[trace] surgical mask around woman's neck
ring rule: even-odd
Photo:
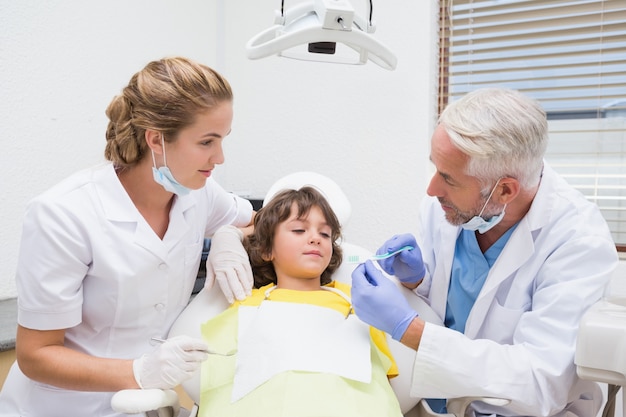
[[[492,216],[488,221],[481,217],[497,186],[500,180],[498,179],[481,210],[479,214],[471,219],[467,222],[461,225],[463,229],[471,231],[477,231],[482,234],[483,234],[497,225],[501,221],[505,214],[506,204],[504,206],[500,215]]]
[[[170,170],[167,166],[164,139],[162,134],[162,140],[164,166],[160,167],[157,170],[154,152],[155,151],[151,150],[152,154],[153,164],[152,168],[154,181],[163,186],[165,190],[180,196],[187,194],[192,190],[180,184],[173,176]]]

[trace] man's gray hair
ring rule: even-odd
[[[548,139],[548,131],[546,113],[538,102],[514,90],[499,88],[484,88],[472,92],[447,106],[440,116],[438,124],[442,124],[453,144],[470,157],[465,174],[478,178],[484,189],[492,187],[499,178],[510,177],[517,179],[524,190],[534,188],[539,182]]]

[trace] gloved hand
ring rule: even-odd
[[[403,251],[391,257],[377,261],[387,274],[396,276],[401,282],[411,284],[419,282],[425,276],[425,267],[422,258],[421,252],[413,235],[409,234],[396,235],[387,241],[378,249],[377,254],[385,254],[399,249],[404,246],[411,245],[414,249]]]
[[[186,336],[177,336],[167,340],[153,351],[133,361],[133,371],[136,382],[143,389],[150,389],[154,388],[165,389],[171,389],[188,379],[192,377],[193,373],[200,368],[202,362],[208,358],[208,346],[204,341]]]
[[[398,287],[390,280],[368,260],[363,264],[359,265],[352,273],[352,281],[351,298],[356,315],[363,321],[370,325],[390,334],[394,340],[400,340],[413,320],[418,314],[410,306]]]
[[[205,285],[209,290],[216,280],[229,303],[233,302],[235,298],[242,301],[246,296],[250,295],[253,284],[253,277],[248,255],[242,244],[243,238],[243,232],[237,227],[230,225],[226,225],[219,228],[212,237],[206,265],[207,272]]]

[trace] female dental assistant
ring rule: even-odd
[[[223,77],[208,67],[184,58],[170,58],[152,62],[132,77],[120,95],[114,98],[106,112],[109,119],[105,156],[110,162],[75,174],[31,201],[26,208],[17,270],[18,306],[17,357],[0,394],[0,416],[116,416],[110,405],[110,397],[118,390],[132,388],[172,388],[189,377],[206,357],[204,342],[183,336],[174,338],[159,346],[150,341],[152,337],[166,338],[171,325],[189,300],[199,266],[204,238],[209,237],[221,226],[229,224],[244,227],[252,223],[254,213],[250,203],[223,190],[211,177],[212,170],[224,161],[222,142],[230,132],[233,114],[231,87]]]

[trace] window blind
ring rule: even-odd
[[[440,12],[440,39],[439,112],[448,103],[477,88],[496,86],[514,88],[540,101],[548,115],[550,138],[546,160],[591,201],[597,203],[608,223],[617,246],[626,250],[626,220],[626,0],[442,0]]]

